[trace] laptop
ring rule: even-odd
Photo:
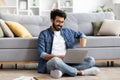
[[[78,64],[82,63],[87,54],[88,51],[86,50],[72,49],[68,49],[66,53],[64,58],[63,59],[64,62],[67,63]]]

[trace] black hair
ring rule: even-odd
[[[50,18],[54,20],[56,17],[57,16],[64,17],[65,20],[66,18],[66,13],[64,11],[57,9],[53,9],[50,14]]]

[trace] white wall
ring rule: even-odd
[[[105,4],[105,1],[107,0],[73,0],[74,5],[74,9],[73,9],[75,13],[77,13],[82,12],[80,13],[88,12],[92,12],[96,10],[100,5]]]
[[[111,0],[73,0],[73,6],[74,4],[73,8],[73,12],[76,12],[74,13],[79,12],[92,12],[96,10],[100,5],[105,4],[106,4],[106,5],[111,7]],[[56,0],[39,0],[39,2],[37,2],[41,5],[40,6],[41,11],[45,10],[49,10],[52,6],[53,3],[58,1]],[[9,5],[15,5],[15,2],[16,0],[15,1],[7,0],[6,1],[6,3]]]
[[[40,0],[40,4],[39,2],[40,6],[40,14],[43,15],[49,15],[50,11],[48,10],[51,10],[53,3],[57,2],[57,0]]]
[[[115,15],[116,19],[120,19],[120,4],[114,4],[112,0],[73,0],[74,6],[73,12],[76,13],[87,13],[85,12],[89,13],[87,12],[93,12],[97,10],[101,5],[105,5],[106,8],[112,8]]]
[[[15,6],[16,4],[16,0],[13,1],[9,0],[5,0],[6,4],[6,5],[11,6]]]
[[[96,10],[100,5],[105,4],[110,7],[113,7],[113,5],[111,5],[111,0],[73,0],[73,3],[74,7],[73,5],[74,12],[91,12]],[[40,9],[43,10],[47,10],[51,8],[53,3],[58,1],[56,0],[38,0],[41,2],[37,2],[40,4]],[[6,0],[7,5],[14,5],[17,3],[15,1],[17,0],[13,1],[9,0]]]
[[[120,4],[114,4],[113,5],[112,0],[73,0],[73,12],[76,13],[92,12],[96,11],[99,7],[100,6],[104,4],[107,6],[105,7],[112,8],[114,13],[115,13],[116,19],[120,19],[120,14],[119,16],[120,12]],[[40,4],[40,11],[48,10],[51,9],[53,3],[57,1],[58,0],[38,0],[41,2],[37,4]],[[9,5],[15,5],[15,1],[7,0],[6,1],[6,3]]]
[[[73,11],[74,13],[78,13],[82,12],[80,13],[87,12],[92,12],[96,10],[96,8],[97,10],[99,6],[107,3],[110,1],[108,0],[73,0]],[[40,7],[41,11],[48,10],[50,9],[54,1],[55,2],[58,0],[40,0]],[[108,5],[109,4],[107,4],[107,5]]]

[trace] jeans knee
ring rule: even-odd
[[[60,58],[56,57],[55,57],[51,59],[53,63],[54,62],[56,64],[62,61]]]
[[[50,66],[56,65],[60,63],[62,60],[60,58],[56,57],[53,58],[47,62],[47,65]]]
[[[91,66],[95,65],[95,61],[94,57],[90,56],[87,56],[85,59],[85,61],[89,62],[91,65]]]
[[[51,59],[47,62],[47,70],[49,74],[50,70],[52,70],[56,69],[60,66],[62,62],[61,61],[63,60],[59,59],[61,58],[55,57]]]

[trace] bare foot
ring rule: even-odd
[[[77,72],[78,75],[82,76],[82,73],[79,69]]]

